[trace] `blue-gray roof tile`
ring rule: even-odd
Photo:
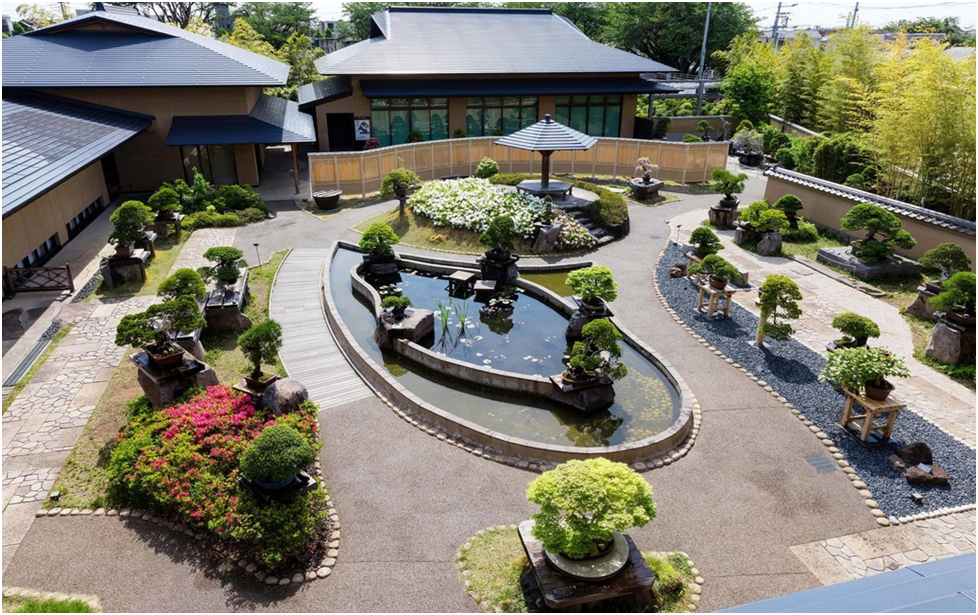
[[[141,16],[99,11],[5,40],[2,45],[3,87],[122,87],[155,86],[274,86],[286,84],[290,66],[267,57]],[[77,28],[99,22],[126,29],[89,30]]]
[[[2,166],[2,214],[5,218],[136,135],[152,124],[152,117],[30,92],[4,91],[2,107]]]
[[[383,74],[553,74],[667,72],[677,70],[654,61],[592,41],[570,23],[548,10],[460,9],[426,7],[394,7],[374,15],[371,38],[325,56],[315,62],[319,72],[325,75],[345,74],[356,75]]]
[[[298,103],[267,95],[262,95],[249,115],[213,116],[174,116],[165,145],[173,146],[249,144],[313,143],[316,139],[312,116],[299,110]]]
[[[300,86],[298,90],[298,95],[300,108],[305,108],[311,105],[327,102],[352,95],[353,91],[350,78],[343,74]]]

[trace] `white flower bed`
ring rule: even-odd
[[[438,226],[466,229],[481,233],[485,231],[492,219],[502,215],[511,216],[518,231],[526,238],[531,237],[533,224],[542,217],[544,207],[542,199],[523,193],[507,192],[497,189],[486,179],[468,178],[459,180],[435,181],[425,184],[409,198],[408,204],[416,214],[430,218]]]

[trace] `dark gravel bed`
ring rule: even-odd
[[[684,322],[728,357],[740,364],[787,399],[832,439],[872,492],[882,511],[888,515],[898,517],[974,503],[976,483],[976,456],[974,451],[908,409],[898,414],[889,445],[867,447],[845,432],[840,423],[845,397],[828,383],[818,382],[817,377],[826,362],[823,356],[793,339],[786,342],[767,341],[765,350],[750,345],[756,334],[758,317],[735,303],[731,308],[729,318],[709,319],[695,309],[698,292],[688,279],[668,277],[668,270],[673,263],[686,262],[677,245],[670,244],[656,272],[662,295]],[[888,459],[897,447],[916,440],[927,443],[933,451],[935,462],[949,473],[950,485],[942,487],[911,485],[890,470]],[[916,504],[910,496],[916,491],[925,497],[923,504]]]

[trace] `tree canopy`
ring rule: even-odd
[[[218,6],[225,3],[213,2],[118,2],[113,4],[121,6],[135,8],[141,13],[148,14],[165,23],[171,23],[186,30],[193,18],[198,18],[201,22],[209,23],[213,20]]]
[[[952,47],[959,46],[975,46],[975,36],[967,33],[960,25],[960,17],[921,17],[911,21],[901,21],[888,23],[880,29],[885,32],[926,33],[944,33],[946,37],[942,40]]]
[[[244,20],[271,45],[277,49],[283,46],[293,34],[308,35],[310,31],[310,25],[314,17],[315,11],[310,2],[246,2],[241,4],[234,10],[233,16]]]

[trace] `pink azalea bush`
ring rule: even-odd
[[[310,561],[321,547],[321,538],[327,527],[326,494],[321,488],[287,502],[260,506],[248,492],[239,487],[239,460],[251,441],[267,426],[280,423],[294,428],[318,451],[319,445],[316,404],[307,401],[297,412],[277,417],[256,408],[250,397],[234,392],[229,386],[217,385],[183,403],[159,410],[144,407],[120,433],[111,457],[110,468],[113,484],[111,497],[121,506],[139,506],[174,515],[190,525],[207,530],[273,571],[284,566]]]

